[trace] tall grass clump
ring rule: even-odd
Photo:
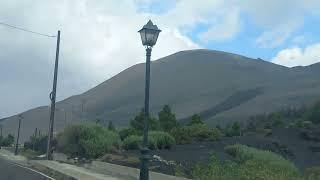
[[[139,149],[141,147],[142,143],[142,137],[137,135],[131,135],[127,137],[123,140],[122,146],[124,149],[129,150]]]
[[[296,180],[301,179],[298,169],[294,165],[294,164],[280,156],[272,152],[257,149],[243,145],[237,144],[225,147],[227,153],[234,157],[234,161],[221,162],[214,156],[211,157],[209,165],[202,165],[200,164],[196,165],[193,171],[193,175],[195,179],[207,180],[212,179],[226,180],[230,179],[239,180],[245,179],[246,180]]]
[[[150,131],[148,135],[148,147],[151,149],[169,149],[173,146],[175,145],[175,139],[169,134],[165,132],[161,131]],[[127,150],[133,150],[141,148],[142,144],[143,138],[142,136],[135,135],[131,135],[124,139],[122,147]]]
[[[149,134],[149,146],[152,146],[149,148],[160,149],[169,149],[176,144],[175,140],[169,133],[161,131],[151,131]]]

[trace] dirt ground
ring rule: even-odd
[[[295,164],[300,170],[304,170],[306,168],[314,166],[320,166],[320,152],[314,152],[315,147],[320,147],[320,142],[316,142],[305,140],[301,135],[302,130],[298,129],[292,129],[280,128],[278,129],[273,129],[271,135],[267,136],[262,135],[254,134],[238,137],[227,138],[223,138],[219,141],[215,142],[198,142],[190,144],[184,145],[179,145],[175,146],[172,150],[166,150],[154,151],[154,153],[166,159],[171,159],[180,162],[186,162],[184,163],[192,162],[207,161],[211,153],[216,153],[221,160],[232,159],[229,155],[224,152],[224,147],[228,145],[236,144],[237,143],[246,145],[260,149],[269,150],[279,154],[295,163]]]
[[[255,133],[239,137],[225,137],[218,141],[214,142],[194,142],[190,144],[178,145],[169,150],[157,150],[151,151],[151,154],[161,157],[165,162],[158,162],[155,158],[150,164],[152,170],[168,174],[174,174],[175,170],[171,164],[170,166],[170,161],[173,161],[182,166],[187,176],[189,176],[192,168],[197,162],[207,162],[212,153],[214,153],[223,161],[233,158],[224,151],[225,146],[239,143],[260,149],[269,150],[279,154],[295,163],[296,166],[303,172],[305,168],[316,166],[320,166],[320,142],[310,141],[303,138],[301,134],[303,130],[290,128],[280,128],[276,129],[273,129],[271,134],[265,135]],[[125,151],[118,154],[119,155],[103,159],[106,161],[118,164],[139,168],[139,151]]]

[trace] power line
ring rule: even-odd
[[[20,30],[26,32],[35,34],[48,37],[55,37],[57,36],[51,35],[49,35],[33,31],[23,28],[11,25],[6,23],[0,22],[0,25],[6,26],[11,28]]]

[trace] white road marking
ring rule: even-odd
[[[50,177],[43,173],[30,168],[20,165],[16,163],[10,162],[13,164],[17,166],[31,171],[39,174],[51,180],[56,180],[54,178]]]

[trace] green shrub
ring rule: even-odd
[[[148,147],[151,149],[169,149],[173,146],[175,145],[175,139],[169,134],[165,132],[159,131],[150,131],[148,137]],[[132,135],[124,139],[122,147],[127,150],[133,150],[141,148],[143,140],[143,138],[142,136]]]
[[[216,141],[220,139],[222,135],[221,131],[217,128],[212,128],[211,131],[209,139],[211,141]]]
[[[214,141],[220,139],[221,135],[221,133],[219,129],[215,128],[210,128],[205,124],[197,124],[187,127],[191,137],[201,141],[206,140],[212,140]]]
[[[149,134],[149,139],[152,141],[149,141],[149,145],[153,146],[150,148],[155,147],[157,149],[169,149],[176,144],[174,137],[172,137],[169,133],[160,131],[151,131]]]
[[[183,127],[175,127],[177,128],[173,128],[170,132],[170,133],[174,138],[177,144],[188,144],[192,142],[192,137],[190,135],[189,128]]]
[[[315,124],[316,124],[320,123],[320,102],[315,103],[306,113],[305,116],[305,120],[313,122]]]
[[[201,124],[205,124],[201,119],[201,118],[198,114],[194,114],[191,118],[191,120],[188,124],[188,126],[191,126]]]
[[[272,127],[285,127],[285,122],[281,119],[274,119],[272,123]]]
[[[274,176],[274,178],[278,176],[281,177],[297,177],[299,176],[299,172],[297,168],[295,167],[293,163],[287,160],[281,156],[272,152],[268,151],[258,150],[258,149],[239,144],[235,144],[237,145],[233,145],[225,147],[226,152],[233,156],[237,162],[241,164],[245,164],[247,169],[249,169],[247,173],[251,174],[250,173],[250,171],[253,171],[255,167],[256,168],[260,171],[259,173],[267,173],[269,170],[270,176]],[[265,177],[261,174],[261,177]]]
[[[193,179],[198,180],[216,180],[214,179],[221,180],[236,180],[240,179],[239,174],[241,174],[241,171],[238,164],[235,163],[230,161],[223,163],[214,155],[210,156],[210,160],[209,164],[201,163],[196,164],[193,169],[192,172]],[[247,178],[242,178],[242,179],[246,179],[247,180]]]
[[[175,115],[171,110],[171,108],[167,105],[165,105],[161,111],[158,114],[160,126],[163,131],[170,132],[172,128],[178,127],[179,124],[177,120],[176,119]]]
[[[313,127],[314,126],[313,122],[309,121],[298,120],[298,121],[294,123],[293,127],[298,128],[307,128],[308,129]]]
[[[261,128],[257,128],[256,131],[256,133],[258,133],[266,136],[272,134],[272,129]]]
[[[65,128],[62,132],[58,134],[57,139],[58,144],[57,145],[58,150],[72,156],[78,156],[82,157],[95,158],[100,156],[107,152],[109,152],[119,147],[120,143],[120,139],[118,134],[100,125],[94,124],[83,124],[79,125],[72,125]]]
[[[209,127],[205,124],[194,124],[194,125],[187,127],[189,128],[190,136],[197,139],[198,140],[204,140],[209,138],[211,134],[211,131]]]
[[[45,136],[41,136],[35,137],[37,136],[31,136],[29,141],[27,141],[24,143],[24,147],[25,149],[29,149],[37,152],[44,153],[46,152],[47,148],[47,138],[49,137]]]
[[[127,150],[131,150],[138,149],[141,147],[142,143],[142,137],[140,136],[135,135],[131,135],[129,136],[123,140],[123,142],[122,147]]]
[[[257,149],[242,145],[235,145],[226,147],[226,151],[238,159],[236,162],[230,161],[222,162],[212,154],[209,164],[197,164],[194,168],[192,172],[194,179],[209,180],[217,179],[222,180],[228,180],[232,179],[237,180],[289,180],[297,180],[301,178],[297,169],[292,163],[286,160],[280,156],[271,152],[259,150]]]
[[[3,138],[1,144],[1,146],[7,146],[8,147],[13,145],[14,141],[14,136],[12,134],[8,134],[7,137]]]
[[[144,121],[145,115],[144,117],[144,112],[142,109],[139,114],[132,120],[130,122],[130,128],[134,129],[139,135],[142,135],[144,127]],[[149,117],[148,122],[149,126],[149,130],[158,130],[160,129],[160,125],[158,120],[157,119],[153,117]]]
[[[304,173],[305,177],[306,180],[319,180],[320,178],[320,166],[314,166],[316,167],[311,167],[306,169]]]
[[[115,126],[114,126],[112,121],[109,121],[108,124],[108,130],[112,131],[116,131],[116,130]]]
[[[135,129],[131,128],[125,128],[121,130],[120,129],[119,133],[121,140],[123,140],[127,138],[129,136],[134,135],[138,135],[138,133]]]
[[[239,122],[235,122],[231,125],[233,126],[227,126],[225,130],[225,132],[226,136],[231,137],[236,136],[240,136],[241,134],[241,132],[242,130]]]
[[[210,128],[205,124],[195,124],[191,126],[182,127],[178,128],[173,128],[170,133],[175,139],[177,144],[186,144],[191,143],[193,139],[197,141],[199,140],[200,141],[206,140],[215,141],[220,139],[222,135],[221,131],[219,129],[215,128]]]

